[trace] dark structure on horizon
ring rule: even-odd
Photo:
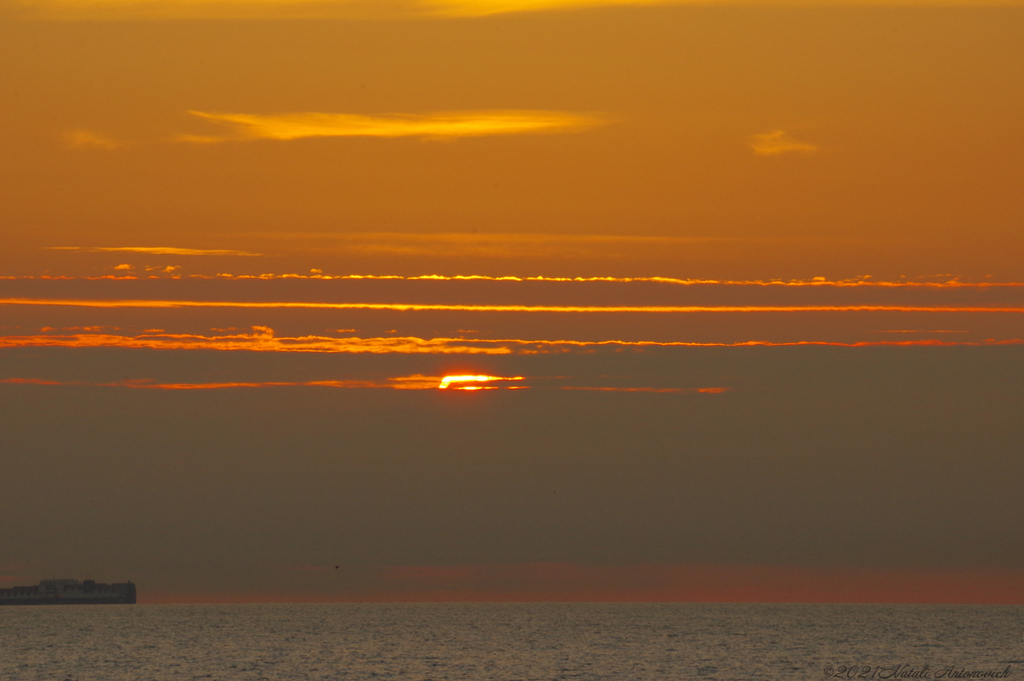
[[[136,604],[136,587],[132,582],[108,584],[97,583],[93,580],[80,581],[72,579],[43,580],[36,586],[17,586],[7,589],[0,589],[0,605],[71,605],[94,604]]]

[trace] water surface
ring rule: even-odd
[[[7,681],[103,681],[205,679],[269,681],[334,679],[473,680],[592,680],[641,681],[659,679],[825,679],[852,665],[863,678],[898,678],[899,671],[930,669],[928,678],[941,678],[942,669],[1010,670],[1009,678],[1024,679],[1024,606],[938,606],[726,604],[275,604],[249,605],[24,606],[0,608],[0,679]]]

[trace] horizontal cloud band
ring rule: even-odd
[[[548,313],[708,313],[721,312],[730,313],[763,312],[779,313],[792,312],[869,312],[972,313],[1024,313],[1024,307],[859,305],[835,306],[825,305],[761,306],[583,306],[561,305],[499,305],[465,304],[317,302],[262,302],[171,300],[134,300],[2,298],[0,305],[60,306],[102,308],[147,308],[162,309],[185,308],[238,308],[271,309],[286,308],[311,309],[414,311],[517,312]]]
[[[687,286],[704,286],[777,288],[781,287],[844,288],[941,289],[969,289],[988,290],[1024,288],[1024,282],[974,282],[951,279],[939,281],[891,281],[860,278],[832,280],[821,277],[810,279],[776,280],[687,279],[656,276],[617,277],[613,276],[566,277],[553,276],[473,275],[398,275],[328,274],[266,273],[255,275],[237,275],[222,273],[217,275],[189,274],[187,279],[230,280],[282,280],[289,279],[326,281],[335,280],[406,281],[460,281],[590,283],[651,283]],[[107,280],[138,281],[138,277],[130,275],[72,276],[0,276],[0,280],[73,280],[92,281]],[[220,254],[219,251],[192,249],[174,249],[190,254]],[[52,250],[71,250],[92,251],[101,249],[70,247],[48,247]],[[107,251],[142,251],[143,248],[102,248]],[[144,249],[148,253],[170,253],[171,249]],[[261,255],[239,251],[224,253],[239,255]]]
[[[259,382],[249,381],[197,383],[162,383],[148,379],[111,382],[58,381],[46,379],[26,378],[16,378],[0,379],[0,383],[18,385],[107,387],[116,387],[136,389],[171,390],[214,390],[234,388],[322,387],[354,389],[373,388],[382,388],[404,390],[436,389],[441,378],[419,375],[377,380],[333,380],[311,381],[263,381]]]
[[[1021,0],[16,0],[11,6],[16,16],[64,21],[68,20],[293,19],[336,19],[359,20],[478,17],[509,13],[581,10],[604,7],[683,6],[705,5],[818,7],[823,6],[962,6],[966,7],[1021,6]]]
[[[34,378],[14,378],[0,379],[0,384],[57,387],[90,387],[159,390],[206,390],[310,387],[319,388],[416,390],[447,390],[470,391],[505,389],[525,389],[531,386],[519,385],[507,385],[511,381],[522,381],[525,377],[435,377],[418,375],[372,380],[269,381],[245,381],[198,383],[164,383],[149,379],[134,379],[112,382],[65,381]],[[555,385],[544,387],[548,389],[569,391],[634,392],[673,394],[721,394],[732,390],[726,387],[680,388],[625,387],[613,386],[572,386]],[[483,380],[481,385],[467,385],[465,381],[451,381],[452,378]]]
[[[464,354],[487,355],[535,354],[580,352],[591,353],[603,350],[614,352],[624,349],[640,351],[657,348],[787,346],[802,346],[807,345],[840,347],[1017,345],[1024,342],[1020,339],[979,342],[940,341],[936,340],[878,341],[847,343],[820,341],[774,342],[764,341],[749,341],[734,343],[668,342],[611,340],[595,341],[509,339],[481,340],[458,338],[379,337],[373,338],[313,336],[291,337],[275,337],[273,331],[266,327],[253,327],[253,333],[210,336],[191,334],[145,334],[134,336],[98,333],[64,335],[0,336],[0,348],[39,347],[91,348],[98,347],[143,348],[169,350],[208,350],[274,352],[360,353],[379,354]]]
[[[53,247],[45,247],[45,250],[57,250],[87,252],[119,252],[136,253],[152,255],[206,256],[245,256],[254,257],[262,254],[236,250],[222,249],[203,249],[168,247],[89,247],[55,246]]]
[[[233,140],[251,140],[255,139],[288,140],[316,137],[394,137],[445,138],[567,132],[577,132],[602,124],[605,120],[597,115],[554,111],[504,110],[474,111],[443,112],[422,115],[400,114],[373,116],[351,114],[306,112],[267,115],[189,111],[194,115],[213,122],[230,126],[233,132],[227,136],[205,136],[185,135],[178,138],[185,142],[212,143]]]

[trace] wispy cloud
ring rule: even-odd
[[[90,247],[68,246],[56,246],[52,247],[45,247],[46,250],[58,250],[88,252],[125,252],[155,255],[202,256],[259,256],[263,254],[236,250],[222,249],[200,249],[169,247]]]
[[[791,138],[784,130],[776,130],[767,133],[753,135],[750,140],[750,146],[755,154],[769,156],[790,153],[801,153],[805,154],[816,153],[820,148],[816,145]]]
[[[221,126],[226,130],[223,134],[181,134],[169,139],[135,143],[144,144],[175,142],[197,144],[216,144],[234,141],[269,140],[283,141],[319,137],[355,137],[441,139],[532,134],[576,133],[607,124],[611,120],[604,114],[540,110],[510,110],[438,111],[424,114],[397,113],[377,115],[313,112],[299,112],[265,115],[260,114],[189,111],[192,115]],[[63,137],[69,147],[75,149],[112,150],[125,147],[129,144],[86,129],[67,131]]]
[[[288,279],[330,281],[363,280],[370,281],[535,282],[551,282],[580,284],[597,283],[652,283],[693,287],[699,286],[777,288],[945,289],[1011,290],[1024,288],[1024,282],[974,282],[953,278],[935,281],[879,280],[864,276],[846,279],[829,279],[822,277],[783,280],[779,279],[687,279],[672,277],[650,276],[623,277],[611,276],[564,277],[539,275],[533,276],[498,275],[445,275],[433,274],[419,275],[325,274],[320,270],[312,270],[313,274],[282,273],[240,274],[221,273],[216,275],[196,274],[187,275],[191,279],[226,280],[242,281],[249,280],[283,280]],[[110,279],[110,276],[64,276],[56,277],[45,275],[39,279],[87,280]],[[0,279],[12,279],[33,280],[34,275],[20,276],[0,276]],[[181,268],[176,266],[161,268],[146,267],[147,271],[155,270],[171,272]],[[51,249],[65,249],[69,247],[51,247]]]
[[[516,12],[530,12],[581,9],[610,6],[645,6],[679,4],[711,4],[709,3],[698,3],[693,0],[426,0],[422,3],[431,9],[432,13],[444,16],[463,17],[480,16]]]
[[[272,233],[254,236],[269,240],[280,250],[296,249],[307,252],[345,254],[362,257],[388,256],[393,257],[486,258],[506,259],[533,258],[593,258],[619,260],[646,257],[674,257],[697,246],[729,250],[750,243],[760,249],[761,245],[776,245],[778,240],[770,239],[749,240],[726,237],[681,237],[584,234],[518,233],[470,233],[350,232],[329,234],[289,233]]]
[[[374,116],[352,114],[307,112],[266,115],[238,113],[214,113],[195,111],[188,112],[212,122],[228,126],[231,132],[224,136],[206,136],[182,135],[178,141],[198,143],[213,143],[234,140],[289,140],[316,137],[448,138],[527,134],[577,132],[603,124],[606,120],[598,115],[555,111],[508,110],[443,112],[426,114],[393,114]]]
[[[413,375],[379,380],[331,380],[309,381],[243,381],[192,383],[165,383],[147,379],[104,382],[61,381],[33,378],[16,378],[0,379],[0,383],[19,385],[65,386],[120,387],[134,389],[169,390],[213,390],[238,388],[311,387],[323,387],[352,389],[371,388],[381,388],[405,390],[437,389],[440,377]]]
[[[422,16],[433,11],[421,0],[11,0],[8,11],[26,18],[67,21],[116,20],[180,20],[187,19],[210,20],[237,19],[398,19]]]
[[[67,381],[48,379],[19,377],[0,379],[0,384],[58,387],[80,386],[159,390],[209,390],[296,387],[356,389],[431,390],[467,391],[527,389],[532,386],[514,384],[524,381],[526,377],[472,376],[438,376],[416,375],[379,379],[296,381],[230,381],[197,383],[193,382],[162,382],[151,379],[131,379],[109,382]],[[684,388],[543,385],[542,389],[578,391],[718,394],[731,391],[728,387]]]
[[[156,333],[133,336],[110,334],[89,334],[21,336],[0,336],[0,347],[111,347],[180,350],[209,349],[230,351],[237,350],[264,352],[316,352],[370,354],[460,354],[505,355],[514,352],[506,344],[469,341],[451,338],[385,337],[368,338],[315,336],[291,337],[276,337],[269,327],[253,327],[252,332],[210,336],[187,334]],[[435,387],[440,381],[439,376],[434,383]]]
[[[77,129],[67,131],[63,134],[63,138],[68,147],[75,149],[95,149],[110,150],[125,147],[126,143],[111,138],[102,134],[85,129]]]
[[[110,19],[120,20],[201,19],[271,19],[294,18],[344,19],[402,19],[486,16],[500,13],[580,9],[605,6],[677,4],[691,4],[707,0],[16,0],[14,4],[24,15],[49,19],[69,20]],[[718,2],[735,2],[735,0],[714,0]]]
[[[720,313],[873,312],[1009,313],[1014,314],[1024,313],[1024,306],[986,306],[866,305],[577,305],[475,304],[435,303],[380,303],[273,301],[241,301],[114,299],[0,298],[0,305],[51,306],[96,308],[146,308],[155,309],[200,308],[299,309],[370,310],[406,312],[427,311],[493,312],[554,313],[638,313],[663,314]]]
[[[580,10],[603,7],[689,5],[705,6],[726,5],[751,6],[795,6],[812,7],[825,5],[830,6],[997,6],[1012,6],[1021,4],[1020,0],[416,0],[416,3],[427,8],[430,14],[439,16],[462,17],[486,16],[505,13]]]
[[[435,19],[486,16],[509,13],[581,10],[617,6],[710,5],[784,6],[859,5],[921,6],[1021,6],[1022,0],[13,0],[0,6],[4,12],[27,18],[51,20],[178,20],[187,19],[210,20],[237,19],[340,19],[344,20],[419,19]]]
[[[941,341],[933,339],[894,341],[866,341],[849,343],[820,341],[773,342],[767,341],[748,341],[732,343],[706,342],[670,342],[613,340],[595,341],[510,339],[479,340],[459,338],[379,337],[368,338],[319,336],[277,337],[268,327],[253,327],[253,332],[211,336],[192,334],[148,333],[133,336],[104,333],[82,333],[65,335],[45,334],[26,336],[0,336],[0,348],[43,347],[89,348],[94,347],[143,348],[163,350],[216,350],[229,351],[385,354],[534,355],[538,354],[580,352],[591,354],[598,351],[617,352],[627,349],[639,351],[658,348],[788,346],[812,345],[841,347],[1018,345],[1024,342],[1020,339],[978,342]]]
[[[865,277],[831,280],[819,276],[811,279],[771,280],[745,280],[685,279],[670,277],[627,277],[601,276],[579,277],[490,275],[358,275],[354,274],[332,275],[319,272],[310,275],[290,273],[279,274],[267,273],[256,275],[189,275],[193,278],[242,280],[251,279],[271,280],[278,279],[346,280],[445,281],[541,282],[602,283],[653,283],[686,286],[745,286],[765,288],[797,287],[823,288],[828,287],[934,289],[1012,289],[1024,287],[1024,282],[967,282],[955,278],[942,281],[901,281],[875,280]]]

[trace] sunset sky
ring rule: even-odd
[[[0,0],[0,448],[1,588],[54,576],[137,582],[140,602],[566,600],[1024,603],[1024,418],[1024,1],[838,0]]]

